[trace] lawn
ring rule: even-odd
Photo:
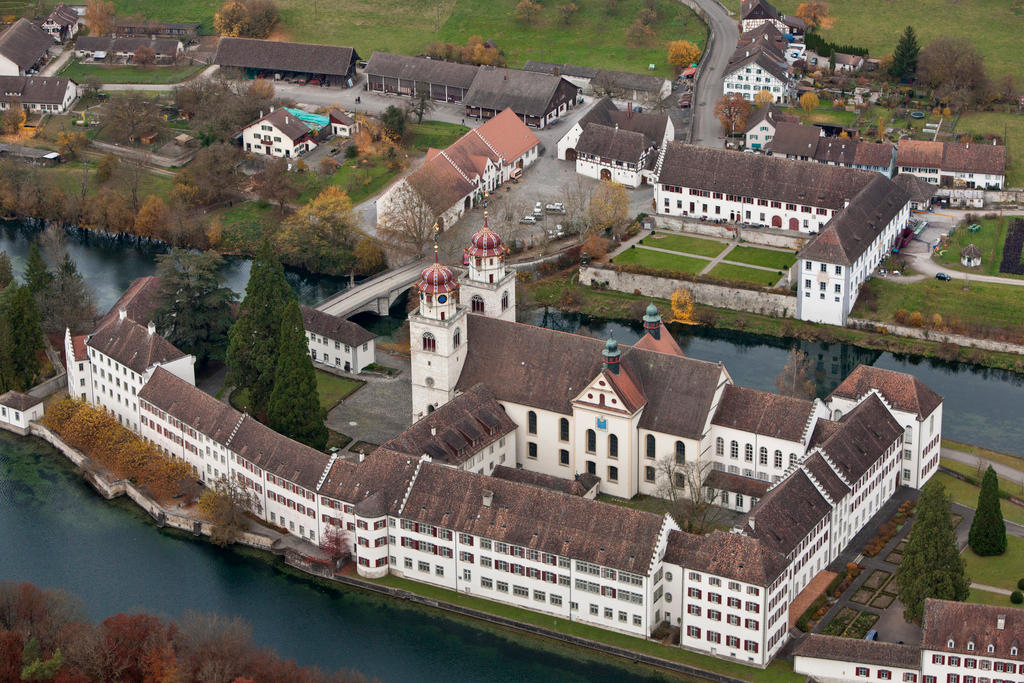
[[[668,270],[684,273],[693,274],[698,273],[708,265],[709,260],[640,248],[632,248],[626,250],[614,258],[613,262],[618,265],[635,264],[655,269]]]
[[[796,256],[789,252],[772,250],[749,246],[737,246],[724,257],[726,261],[773,268],[780,270],[786,270],[796,262]]]
[[[334,407],[342,400],[350,395],[364,385],[364,381],[334,375],[317,369],[317,391],[321,406],[328,411]]]
[[[664,233],[655,233],[643,239],[640,243],[647,246],[695,255],[711,257],[716,256],[726,249],[728,244],[713,240],[690,236]]]
[[[768,287],[772,287],[780,280],[780,276],[774,272],[729,264],[727,263],[719,263],[707,274],[713,277],[729,280],[743,281],[761,285]]]
[[[628,635],[547,615],[484,599],[466,595],[447,589],[395,576],[389,575],[373,582],[407,591],[421,596],[454,604],[587,639],[686,664],[744,680],[771,683],[796,682],[805,679],[793,673],[790,663],[780,658],[764,670],[696,653]]]
[[[233,206],[218,214],[216,218],[220,221],[222,229],[222,246],[225,250],[249,254],[254,253],[268,230],[278,224],[279,211],[277,207],[264,201],[247,201]]]
[[[970,453],[1024,472],[1024,458],[994,451],[970,444],[966,444],[944,438],[942,441],[942,447]]]
[[[424,153],[430,148],[441,149],[447,148],[470,129],[463,125],[439,121],[423,121],[425,122],[409,124],[413,135],[412,146]]]
[[[966,224],[956,228],[948,246],[937,250],[933,254],[933,259],[945,267],[954,270],[1020,279],[1024,276],[1000,272],[1003,250],[1006,234],[1011,217],[996,219],[979,219],[975,222],[982,227],[978,232],[968,232]],[[977,268],[967,268],[960,263],[960,251],[969,244],[975,244],[982,252],[982,265]]]
[[[119,65],[85,64],[73,59],[59,72],[61,77],[70,78],[79,83],[84,83],[86,79],[93,77],[98,78],[102,83],[131,84],[167,84],[181,82],[200,72],[205,67],[201,65],[179,65],[140,67],[136,65]]]
[[[81,192],[83,168],[80,161],[51,167],[45,167],[37,169],[41,178],[48,179],[70,195],[77,195]],[[139,194],[140,200],[151,194],[158,196],[168,202],[173,185],[174,177],[148,172],[142,175],[139,186]],[[88,170],[87,195],[94,195],[102,186],[97,182],[95,173],[96,165],[95,160],[91,160],[86,163]],[[116,178],[108,181],[107,185],[120,189]]]
[[[946,473],[938,472],[933,476],[944,485],[953,502],[972,508],[976,508],[980,488],[958,479]],[[1005,520],[1024,525],[1024,508],[1001,499],[1001,510]],[[1024,569],[1024,563],[1020,566]]]
[[[339,161],[342,165],[329,177],[323,176],[318,169],[310,169],[308,173],[298,178],[298,184],[301,188],[300,194],[295,203],[302,204],[308,202],[327,186],[335,186],[345,191],[352,201],[353,206],[357,205],[381,191],[401,171],[401,167],[391,170],[380,157],[348,159]]]
[[[1005,494],[1024,498],[1024,473],[1021,473],[1017,480],[1009,479],[997,475],[999,489]],[[977,466],[942,458],[939,463],[947,468],[979,481],[984,474],[984,469],[979,477]],[[1020,507],[1008,501],[1004,500],[1001,505],[1005,508],[1009,506],[1014,507]]]
[[[943,36],[965,37],[972,42],[983,55],[988,72],[993,77],[1017,73],[1024,54],[1019,38],[1019,30],[1024,17],[1024,5],[1004,0],[961,0],[953,4],[948,0],[919,0],[895,3],[890,0],[833,0],[829,3],[835,24],[833,28],[822,32],[822,37],[839,44],[851,44],[869,49],[872,57],[879,58],[891,54],[906,25],[913,25],[922,47]],[[777,0],[774,4],[780,12],[794,14],[803,0]]]
[[[1007,149],[1006,188],[1024,188],[1024,115],[994,112],[975,112],[962,115],[955,129],[955,133],[992,134],[1004,139]],[[1019,55],[1016,59],[1024,59],[1024,55]]]
[[[608,14],[606,0],[575,0],[579,9],[566,25],[560,22],[555,4],[546,4],[532,26],[513,19],[516,0],[354,0],[345,3],[340,0],[278,0],[281,21],[273,37],[304,42],[355,46],[362,57],[368,59],[374,50],[418,55],[433,40],[465,44],[471,35],[493,40],[505,54],[509,66],[518,67],[530,59],[647,73],[648,64],[656,64],[656,74],[670,76],[671,68],[666,64],[665,43],[670,40],[686,39],[704,47],[707,28],[691,10],[672,0],[655,0],[659,14],[654,34],[641,45],[628,44],[625,32],[644,5],[643,0],[619,0],[614,14]],[[213,17],[222,0],[182,0],[158,3],[153,0],[113,0],[118,16],[139,14],[153,20],[176,22],[189,21],[202,22],[204,33],[211,33]]]
[[[966,563],[966,572],[971,581],[979,584],[1001,588],[1007,590],[1016,590],[1018,580],[1024,576],[1024,539],[1013,536],[1007,536],[1007,551],[1002,556],[982,557],[978,556],[969,547],[963,551],[963,557]]]
[[[966,602],[1004,607],[1020,608],[1024,606],[1020,605],[1015,605],[1010,602],[1009,596],[988,591],[972,588]]]

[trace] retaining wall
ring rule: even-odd
[[[732,226],[728,226],[724,224],[716,224],[684,219],[679,217],[657,214],[652,216],[657,229],[682,231],[682,232],[733,240],[738,236],[741,241],[757,245],[767,246],[788,249],[795,251],[802,249],[808,236],[791,234],[787,231],[773,231],[768,229]]]
[[[30,388],[27,392],[30,395],[37,398],[46,398],[66,388],[67,384],[67,377],[66,372],[62,372],[55,376]]]
[[[848,318],[846,326],[858,329],[873,331],[883,329],[889,333],[896,335],[943,343],[948,343],[990,351],[1024,355],[1024,345],[972,337],[963,335],[870,320],[853,318]]]

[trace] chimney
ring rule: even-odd
[[[431,434],[431,436],[436,436],[436,431],[437,431],[435,426],[432,426],[430,430]]]
[[[965,143],[965,149],[969,149],[969,143]]]
[[[155,325],[153,321],[148,322],[148,333],[151,337],[155,332],[156,330]]]
[[[493,500],[493,492],[489,490],[484,490],[482,496],[482,500],[483,506],[487,507],[491,507]]]
[[[745,50],[745,57],[749,57],[750,53],[748,49],[746,52]]]
[[[122,308],[118,310],[118,319],[121,320],[125,320],[126,318],[126,308]]]
[[[1005,629],[1005,625],[1006,615],[997,615],[997,623],[996,628],[1001,631]]]

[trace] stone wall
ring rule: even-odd
[[[582,266],[579,271],[579,283],[589,286],[597,286],[621,292],[634,293],[638,291],[642,295],[669,300],[675,290],[683,288],[692,292],[696,303],[722,308],[726,308],[777,317],[796,317],[797,300],[795,296],[761,290],[747,290],[716,284],[621,272],[598,265]]]
[[[963,335],[913,327],[864,319],[848,318],[847,326],[859,329],[874,331],[882,329],[891,334],[924,340],[955,344],[960,346],[977,348],[982,350],[1024,355],[1024,345],[972,337]]]
[[[738,232],[740,241],[752,244],[787,249],[795,251],[802,249],[807,240],[807,235],[792,234],[788,231],[774,230],[763,228],[741,228],[733,225],[709,223],[672,216],[658,214],[654,216],[656,229],[670,230],[732,240],[736,239]]]

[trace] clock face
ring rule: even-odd
[[[446,303],[448,299],[447,295],[443,294],[440,294],[437,299],[438,303],[442,304]]]

